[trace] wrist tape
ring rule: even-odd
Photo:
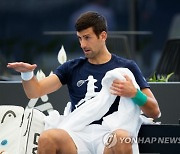
[[[34,77],[34,72],[32,71],[28,72],[21,72],[21,76],[22,80],[26,81],[30,81],[28,80],[32,79],[33,75]]]
[[[141,106],[143,106],[147,101],[147,97],[141,90],[137,89],[137,93],[136,93],[135,97],[132,98],[133,102],[138,105]]]

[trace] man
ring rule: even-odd
[[[114,95],[128,97],[133,99],[134,103],[138,104],[142,111],[149,117],[156,118],[159,116],[160,112],[158,104],[142,74],[134,61],[128,60],[110,53],[106,47],[107,31],[107,27],[105,18],[96,12],[88,12],[81,15],[76,22],[75,26],[80,44],[85,56],[86,57],[72,60],[65,63],[56,69],[53,75],[49,76],[42,80],[38,81],[33,75],[33,71],[37,66],[21,62],[13,63],[9,63],[6,67],[12,68],[21,73],[23,86],[28,98],[36,98],[55,91],[59,89],[63,84],[67,84],[71,100],[72,112],[78,107],[77,104],[86,103],[86,100],[91,99],[88,94],[92,96],[101,90],[101,81],[107,71],[111,70],[118,67],[126,67],[133,73],[138,84],[141,90],[137,90],[128,76],[125,76],[126,81],[114,80],[111,87],[111,93]],[[103,134],[98,138],[93,134],[105,129],[101,125],[102,119],[98,121],[95,121],[80,132],[71,132],[61,129],[52,129],[44,131],[40,136],[38,144],[38,154],[74,154],[78,153],[87,154],[89,153],[96,154],[102,153],[107,154],[119,154],[123,153],[130,154],[132,153],[132,144],[130,143],[119,142],[110,148],[105,147],[102,142]],[[113,132],[117,138],[122,137],[130,137],[130,133],[120,128]],[[117,110],[119,100],[118,97],[117,98],[106,114],[107,115]],[[137,93],[141,97],[137,99]],[[91,130],[89,133],[86,129]],[[138,99],[138,102],[134,101]]]

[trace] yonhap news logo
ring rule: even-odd
[[[136,143],[134,144],[180,144],[180,137],[118,137],[115,132],[111,132],[113,133],[108,133],[103,136],[103,144],[104,144],[106,148],[110,148],[114,146],[118,143],[123,143],[132,144]]]
[[[103,144],[104,144],[106,148],[110,148],[116,145],[118,141],[117,136],[115,132],[111,132],[113,133],[108,133],[103,136]]]

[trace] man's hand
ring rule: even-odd
[[[122,96],[126,97],[130,97],[131,98],[135,96],[137,91],[137,90],[134,86],[132,80],[126,75],[124,76],[126,80],[122,81],[123,80],[117,80],[119,79],[114,80],[110,88],[111,89],[111,93],[114,95]]]
[[[34,70],[37,66],[36,64],[31,65],[31,64],[26,63],[22,62],[16,62],[12,63],[8,63],[7,66],[9,68],[11,68],[18,72],[29,72]]]

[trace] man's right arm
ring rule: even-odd
[[[36,77],[34,76],[29,80],[28,81],[22,80],[22,85],[23,83],[24,90],[28,98],[37,98],[43,96],[43,95],[51,93],[59,89],[62,85],[57,75],[53,74],[49,76],[39,81],[38,81]],[[16,70],[18,72],[29,72],[34,70],[37,66],[35,64],[33,65],[26,63],[20,62],[17,62],[13,63],[8,63],[7,67]]]

